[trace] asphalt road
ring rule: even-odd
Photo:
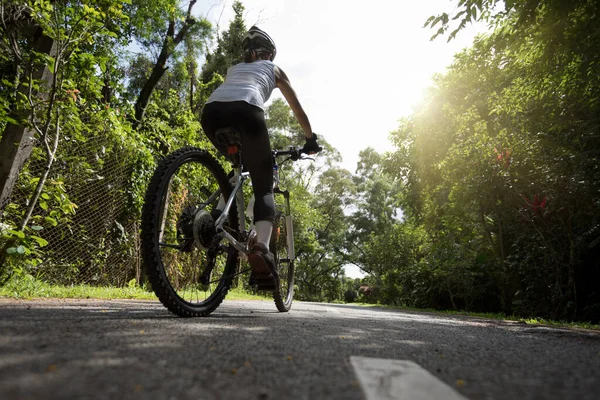
[[[510,322],[338,305],[296,302],[290,313],[278,313],[272,302],[249,302],[227,301],[209,318],[184,319],[173,316],[157,302],[134,301],[61,300],[21,301],[0,299],[0,399],[353,399],[365,399],[350,359],[356,356],[413,361],[468,399],[600,399],[600,334],[594,332],[533,326]]]

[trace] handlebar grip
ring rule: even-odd
[[[315,152],[311,150],[310,152],[305,150],[304,148],[299,149],[299,154],[315,154],[320,152],[324,149],[320,146],[319,145]]]

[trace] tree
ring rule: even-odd
[[[28,183],[33,187],[25,208],[18,211],[6,219],[9,225],[8,235],[3,235],[3,250],[0,256],[1,265],[12,254],[38,254],[36,248],[45,246],[48,242],[34,233],[43,229],[44,224],[52,226],[56,223],[56,218],[35,216],[35,225],[28,227],[37,205],[44,210],[48,209],[49,193],[55,194],[62,211],[56,211],[56,216],[74,213],[75,206],[65,195],[60,182],[53,181],[51,187],[47,187],[48,177],[57,158],[61,136],[65,134],[77,137],[82,130],[80,117],[86,107],[80,95],[99,96],[101,87],[92,72],[98,64],[102,65],[100,54],[105,50],[101,40],[118,36],[120,22],[124,19],[121,4],[109,1],[98,4],[92,1],[76,2],[35,1],[24,5],[2,4],[2,29],[7,33],[4,45],[10,44],[13,78],[8,86],[17,91],[10,95],[12,114],[2,122],[7,122],[3,139],[12,140],[10,129],[19,125],[31,130],[39,147],[31,149],[38,154],[43,153],[44,167],[39,176],[30,178]],[[52,50],[40,51],[39,47],[31,46],[31,31],[49,40]],[[86,77],[85,84],[80,84],[75,71]],[[49,71],[45,76],[39,74],[45,67]],[[30,157],[27,151],[25,158]]]
[[[203,19],[198,20],[192,14],[192,10],[197,0],[190,0],[185,13],[181,12],[178,6],[179,1],[171,0],[153,2],[137,1],[132,2],[134,14],[132,26],[134,34],[143,46],[150,48],[160,48],[150,74],[141,89],[134,108],[135,112],[133,121],[133,125],[136,129],[142,120],[151,96],[159,82],[167,70],[169,61],[172,57],[177,47],[187,38],[188,49],[192,46],[190,36],[200,41],[206,38],[210,30],[210,23]],[[165,32],[162,37],[157,36],[156,31]],[[157,29],[158,31],[150,30],[150,27]],[[148,16],[153,23],[148,23]]]
[[[235,14],[233,20],[230,22],[228,30],[221,33],[217,32],[217,46],[214,52],[208,52],[206,56],[206,61],[203,67],[200,79],[205,84],[209,83],[213,79],[213,75],[217,74],[224,77],[229,67],[243,61],[244,57],[242,42],[247,30],[243,18],[244,7],[241,1],[235,0],[232,6]]]
[[[470,289],[488,287],[485,291],[462,291],[461,302],[484,305],[491,309],[495,302],[483,295],[497,293],[504,311],[564,318],[577,318],[584,314],[598,320],[595,292],[587,282],[598,282],[597,263],[591,260],[598,255],[598,215],[591,206],[598,203],[598,171],[594,166],[599,148],[595,133],[598,128],[598,54],[596,50],[600,37],[590,24],[600,12],[597,2],[530,1],[526,2],[506,2],[506,11],[498,12],[492,8],[497,2],[460,1],[457,18],[490,18],[497,28],[491,36],[478,38],[472,48],[458,55],[447,74],[438,77],[423,108],[407,119],[392,136],[398,150],[389,156],[386,168],[405,184],[406,190],[401,197],[407,216],[425,229],[432,247],[424,259],[444,268],[433,274],[437,286],[447,291],[452,298],[457,288],[450,278],[456,276],[473,279]],[[447,27],[452,21],[444,16],[429,22]]]
[[[341,299],[343,295],[343,266],[348,262],[345,247],[346,233],[348,229],[346,217],[344,211],[349,207],[353,190],[351,174],[346,170],[335,167],[333,163],[339,159],[339,153],[321,136],[320,143],[326,150],[314,156],[315,162],[300,161],[295,163],[284,163],[280,165],[280,177],[284,180],[284,185],[292,194],[292,205],[294,220],[295,247],[297,256],[296,281],[298,285],[297,296],[302,299],[323,300],[332,300]],[[304,143],[304,134],[288,105],[281,99],[277,99],[265,110],[273,148],[284,149],[292,145],[301,147]]]

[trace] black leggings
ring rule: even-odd
[[[269,138],[263,110],[243,101],[235,102],[212,102],[205,105],[202,115],[201,124],[208,138],[222,154],[226,154],[226,148],[215,141],[215,133],[217,129],[224,127],[232,127],[240,132],[242,139],[242,163],[249,172],[252,182],[255,197],[254,212],[254,221],[274,221],[275,213],[275,207],[273,195],[273,163]]]

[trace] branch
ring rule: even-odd
[[[358,251],[359,249],[359,253],[360,252],[362,256],[366,258],[367,257],[363,250],[357,245],[352,241],[350,241],[351,244],[355,246]]]
[[[45,137],[44,139],[45,147],[47,152],[48,160],[43,173],[38,182],[26,213],[19,226],[19,230],[23,231],[25,227],[28,223],[31,217],[39,199],[53,163],[54,161],[59,142],[60,120],[59,112],[57,110],[57,116],[56,127],[54,141],[52,149],[50,149]]]
[[[33,100],[32,90],[33,84],[33,73],[32,69],[30,69],[29,74],[29,80],[27,97],[31,108],[31,116],[30,114],[31,123],[34,129],[38,134],[42,138],[43,134],[40,128],[38,127],[35,116],[35,111],[37,107],[34,103]]]
[[[61,53],[60,55],[61,50],[58,50],[56,56],[54,64],[54,69],[52,72],[52,85],[51,89],[49,102],[45,125],[42,134],[44,138],[46,137],[50,127],[51,121],[51,116],[56,98],[57,84],[58,66],[61,61]]]
[[[219,39],[220,31],[220,22],[227,4],[226,0],[225,2],[224,0],[223,6],[221,10],[221,12],[217,21],[216,26],[217,40]]]
[[[338,212],[337,214],[339,215],[332,215],[332,208],[334,208],[334,207],[333,203],[331,205],[325,214],[330,216],[330,218],[326,225],[317,235],[319,239],[323,238],[324,235],[325,237],[330,226],[333,222],[335,220],[340,216]]]
[[[354,262],[350,262],[347,264],[353,265],[360,269],[362,271],[368,274],[372,274],[372,271],[368,270],[364,268],[360,265]]]
[[[83,14],[80,19],[75,22],[70,29],[69,35],[68,36],[66,40],[67,45],[72,42],[73,42],[72,38],[78,25],[83,21],[84,17]],[[65,30],[69,29],[66,26],[65,25]]]
[[[341,265],[337,265],[335,266],[330,268],[323,271],[322,271],[313,277],[312,276],[311,282],[315,282],[316,279],[335,269],[340,268],[343,266]],[[313,285],[314,287],[314,284]]]
[[[182,27],[174,39],[174,45],[175,47],[182,41],[190,27],[194,24],[194,20],[191,15],[192,9],[195,4],[197,0],[192,0],[189,5],[184,25]],[[168,36],[173,37],[174,35],[174,21],[172,21],[169,26]]]
[[[0,1],[0,19],[2,27],[9,39],[9,46],[13,52],[13,53],[18,62],[22,61],[22,57],[19,45],[18,40],[13,33],[11,33],[5,18],[6,10],[5,6],[4,1]]]
[[[186,20],[189,19],[190,19],[191,15],[192,9],[194,6],[197,0],[192,0],[189,5],[187,13]]]

